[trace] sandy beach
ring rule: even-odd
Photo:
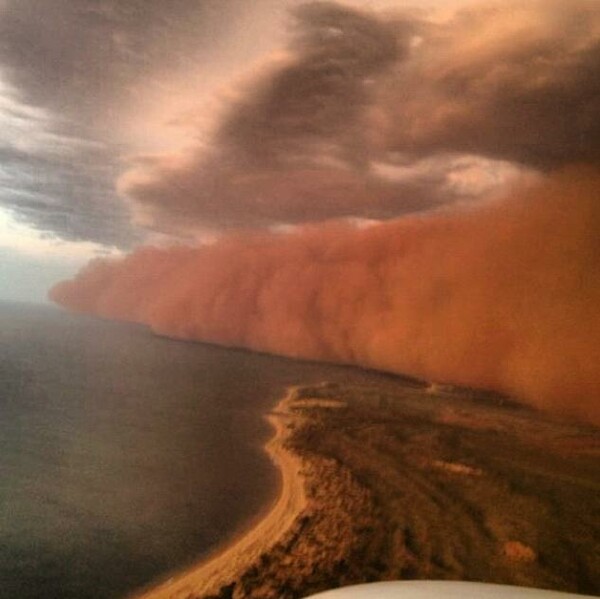
[[[399,381],[396,385],[376,386],[324,384],[292,388],[268,417],[276,432],[266,448],[283,477],[279,496],[267,513],[229,545],[195,567],[138,596],[150,599],[297,599],[329,588],[370,581],[400,579],[468,580],[528,586],[593,594],[600,591],[600,561],[595,550],[600,539],[597,516],[600,509],[600,435],[596,428],[558,421],[493,394],[438,385],[428,386]]]
[[[134,596],[146,599],[167,599],[184,598],[217,594],[229,581],[237,579],[240,575],[258,562],[292,526],[296,519],[306,506],[305,483],[302,471],[302,461],[298,455],[285,448],[285,441],[289,435],[288,425],[294,416],[289,407],[295,391],[291,390],[266,417],[276,432],[264,448],[281,473],[281,484],[276,501],[231,543],[217,550],[200,564],[180,574],[149,590]]]

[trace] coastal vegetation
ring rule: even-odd
[[[408,382],[394,386],[324,384],[293,388],[272,414],[283,426],[280,441],[285,451],[300,459],[300,471],[291,474],[301,478],[306,498],[293,523],[271,539],[269,547],[253,563],[208,592],[188,587],[184,596],[171,586],[161,596],[194,599],[296,599],[327,589],[362,582],[398,579],[472,580],[589,593],[600,591],[600,559],[596,551],[599,539],[600,483],[599,475],[600,437],[596,428],[557,421],[495,394],[443,386],[425,386]]]

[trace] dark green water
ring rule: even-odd
[[[268,505],[275,495],[280,477],[261,447],[272,432],[263,417],[287,385],[327,380],[376,380],[380,376],[354,369],[299,362],[247,352],[158,338],[142,327],[70,315],[51,308],[0,303],[0,597],[12,598],[116,598],[189,564],[230,538]]]

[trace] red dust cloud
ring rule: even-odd
[[[125,258],[95,260],[73,279],[56,285],[49,294],[52,300],[74,311],[146,324],[160,334],[270,352],[295,357],[358,365],[435,380],[498,390],[513,395],[534,406],[600,425],[599,317],[600,295],[600,175],[590,167],[573,167],[547,177],[543,182],[513,190],[502,201],[413,215],[364,227],[339,222],[308,226],[285,233],[262,232],[231,234],[212,245],[197,247],[141,247]]]

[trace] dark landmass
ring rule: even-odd
[[[427,387],[406,384],[393,391],[389,387],[325,384],[294,389],[276,411],[285,422],[284,448],[301,458],[306,504],[293,523],[252,565],[211,594],[189,592],[185,597],[212,599],[294,599],[343,585],[393,579],[427,579],[481,581],[594,594],[600,593],[600,434],[598,429],[560,421],[512,402],[500,396],[439,385]]]

